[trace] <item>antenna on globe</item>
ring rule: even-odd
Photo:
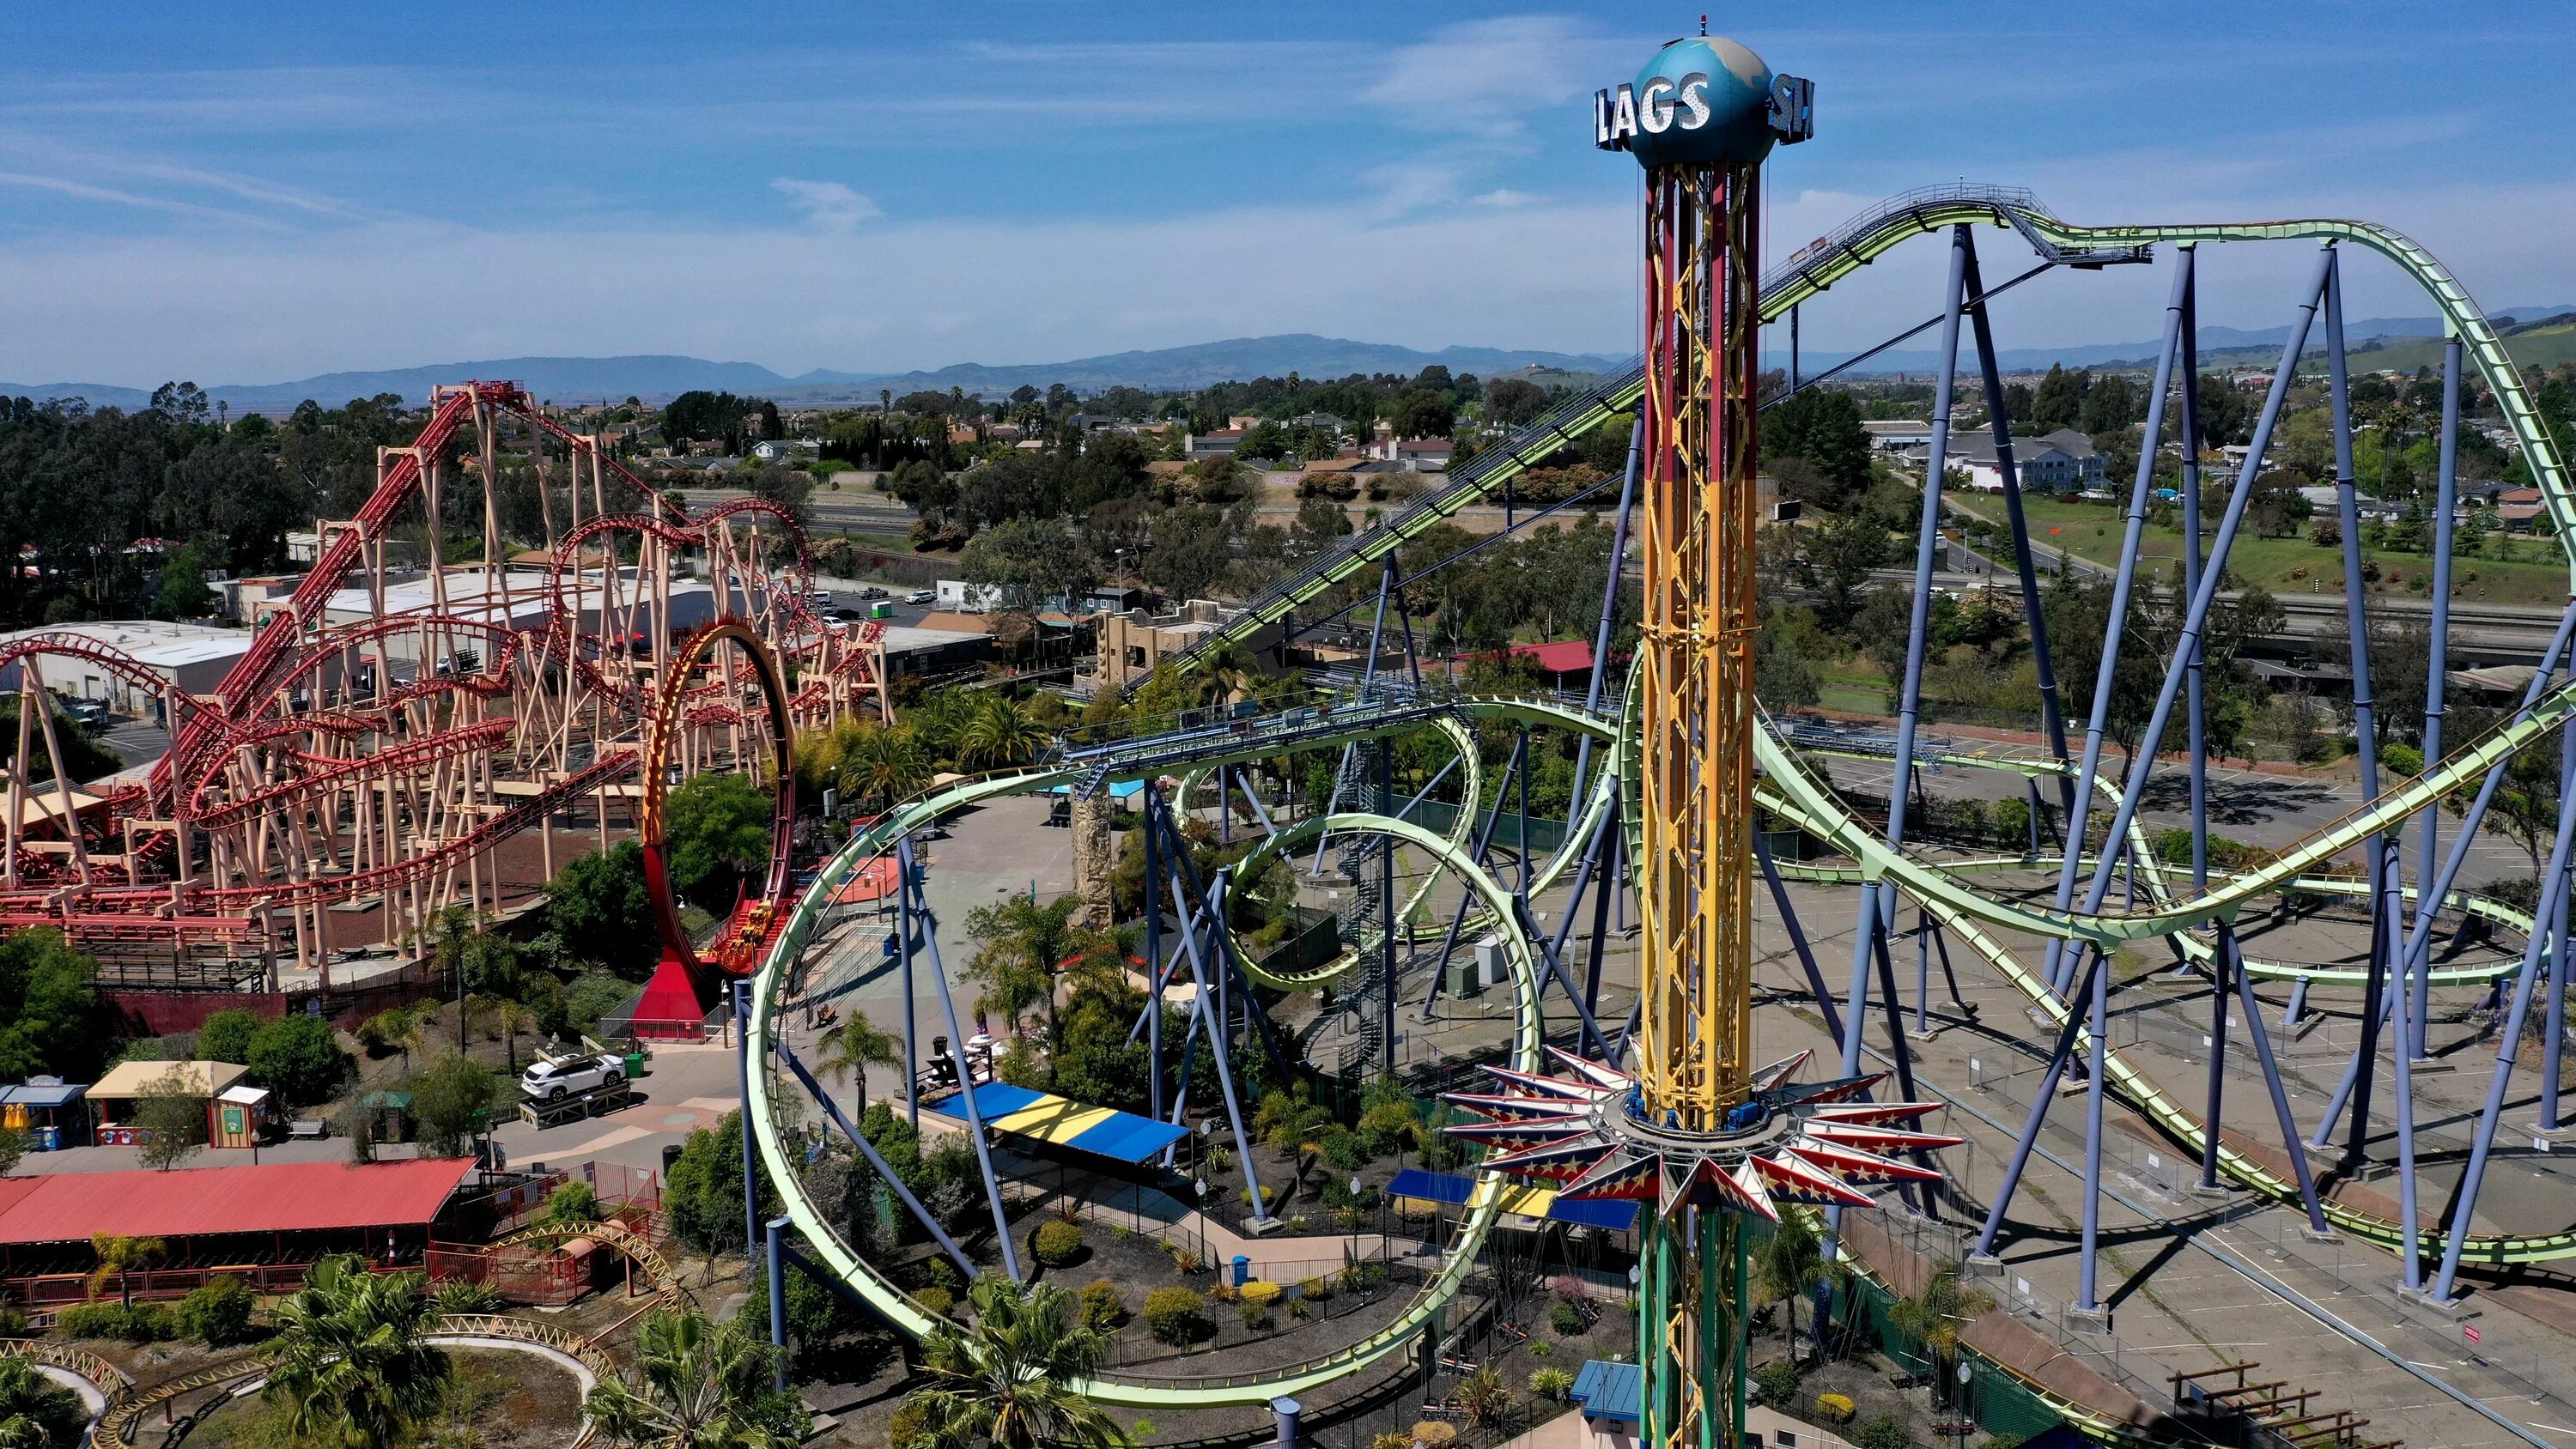
[[[1707,34],[1707,16],[1704,12],[1699,18],[1699,33],[1701,37],[1705,38]]]

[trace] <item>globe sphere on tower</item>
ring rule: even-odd
[[[1627,147],[1640,163],[1649,167],[1680,164],[1715,165],[1754,164],[1766,158],[1776,138],[1767,121],[1772,71],[1758,55],[1732,40],[1715,37],[1689,37],[1668,43],[1646,64],[1634,82],[1639,127]]]

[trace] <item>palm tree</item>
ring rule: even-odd
[[[1048,733],[1013,700],[999,694],[985,694],[978,702],[959,740],[959,761],[989,770],[1007,768],[1032,760],[1049,739]]]
[[[411,1428],[436,1411],[451,1367],[447,1355],[427,1341],[439,1315],[419,1273],[373,1274],[355,1254],[321,1259],[307,1274],[304,1286],[275,1309],[276,1335],[264,1397],[293,1403],[291,1426],[296,1435],[329,1435],[350,1449],[383,1449],[402,1440]]]
[[[79,1399],[38,1372],[33,1360],[20,1356],[0,1358],[0,1449],[60,1449],[80,1443],[86,1417]]]
[[[1825,1280],[1826,1272],[1817,1237],[1805,1216],[1792,1212],[1781,1218],[1754,1258],[1754,1275],[1763,1295],[1784,1304],[1783,1327],[1793,1362],[1797,1352],[1796,1318],[1798,1301]]]
[[[118,1283],[121,1303],[130,1306],[131,1300],[127,1275],[132,1271],[162,1257],[168,1248],[164,1240],[151,1237],[128,1237],[96,1233],[91,1240],[97,1263],[87,1283],[88,1296],[94,1300],[108,1278],[113,1276]]]
[[[865,1014],[855,1008],[827,1029],[818,1040],[818,1065],[827,1077],[837,1080],[845,1075],[855,1079],[858,1113],[864,1115],[867,1105],[866,1069],[870,1066],[901,1067],[906,1064],[901,1038],[877,1028]]]
[[[1131,1443],[1126,1431],[1068,1383],[1095,1373],[1106,1355],[1109,1334],[1085,1325],[1075,1294],[1054,1284],[1018,1285],[990,1275],[978,1280],[969,1293],[975,1320],[970,1328],[942,1322],[923,1346],[923,1366],[933,1385],[914,1396],[925,1408],[939,1443],[956,1445],[983,1437],[1002,1449],[1034,1449],[1038,1445],[1109,1449]]]
[[[1989,1294],[1962,1286],[1953,1268],[1945,1266],[1934,1270],[1917,1294],[1897,1299],[1888,1309],[1888,1319],[1903,1335],[1921,1342],[1928,1357],[1937,1395],[1958,1352],[1960,1328],[1996,1305]]]
[[[861,800],[886,808],[912,794],[926,778],[921,752],[912,730],[881,728],[866,731],[844,749],[840,770],[841,788]]]
[[[508,1074],[514,1078],[518,1075],[515,1053],[515,1038],[520,1031],[535,1024],[536,1018],[533,1008],[513,998],[501,997],[494,1000],[493,1007],[496,1024],[503,1034],[508,1062]]]
[[[653,1310],[639,1327],[632,1380],[612,1378],[601,1381],[585,1400],[585,1415],[611,1440],[630,1445],[672,1446],[676,1449],[788,1449],[803,1438],[806,1416],[792,1397],[778,1392],[772,1384],[776,1350],[750,1332],[739,1317],[715,1326],[702,1312]]]

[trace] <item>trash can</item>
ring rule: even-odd
[[[640,1049],[624,1054],[624,1068],[626,1076],[630,1081],[637,1079],[645,1075],[645,1055]]]
[[[1248,1255],[1235,1255],[1232,1259],[1232,1284],[1238,1289],[1250,1280]]]
[[[47,1124],[35,1127],[33,1131],[34,1146],[35,1150],[48,1152],[62,1149],[62,1131],[59,1126]]]

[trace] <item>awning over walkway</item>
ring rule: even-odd
[[[1586,1418],[1632,1423],[1640,1422],[1642,1402],[1642,1370],[1639,1364],[1587,1360],[1579,1372],[1569,1397],[1582,1405]]]
[[[1522,1187],[1509,1191],[1504,1200],[1504,1212],[1512,1214],[1623,1232],[1634,1225],[1639,1203],[1632,1199],[1566,1199],[1550,1188]]]
[[[1390,1196],[1453,1206],[1466,1204],[1473,1192],[1474,1180],[1466,1176],[1430,1172],[1415,1168],[1407,1168],[1398,1172],[1390,1182],[1387,1191]]]
[[[1137,1114],[1081,1104],[1062,1097],[999,1083],[987,1083],[974,1089],[974,1103],[987,1125],[1002,1131],[1128,1163],[1142,1163],[1188,1135],[1188,1129]],[[924,1103],[929,1109],[958,1120],[967,1119],[963,1092]]]

